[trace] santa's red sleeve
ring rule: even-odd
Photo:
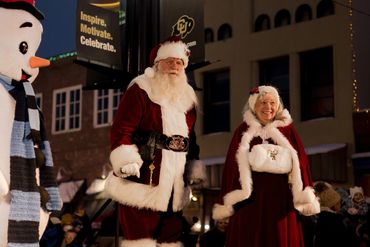
[[[138,151],[137,145],[133,144],[132,137],[140,122],[142,117],[145,105],[145,91],[139,88],[138,84],[134,84],[126,90],[122,98],[115,116],[111,130],[111,149],[110,160],[115,174],[120,174],[120,168],[129,163],[136,163],[140,168],[143,162]]]
[[[115,114],[115,117],[112,126],[110,135],[111,137],[111,150],[113,150],[119,146],[123,144],[132,144],[132,136],[140,122],[143,112],[145,100],[145,93],[137,84],[133,84],[124,94],[121,100],[118,108]]]

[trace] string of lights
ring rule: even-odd
[[[65,53],[55,56],[49,57],[48,60],[53,61],[57,61],[57,60],[69,57],[76,56],[77,54],[77,52],[67,52],[69,53]]]
[[[338,1],[333,0],[333,4],[334,3],[343,7],[347,8],[352,11],[358,12],[359,13],[370,17],[370,13],[368,13],[358,9],[352,7],[352,1],[348,1],[350,2],[347,4],[342,3]]]
[[[353,111],[356,112],[360,112],[360,108],[358,102],[358,83],[356,73],[356,58],[357,60],[356,51],[354,46],[355,30],[354,32],[353,21],[353,12],[355,12],[368,16],[370,16],[370,14],[352,7],[353,3],[353,1],[352,0],[348,0],[348,4],[344,4],[337,1],[332,1],[335,3],[344,7],[348,8],[349,24],[349,28],[350,42],[352,61],[351,65],[352,77],[352,82],[353,104]],[[365,109],[361,111],[365,111],[367,114],[369,111],[369,109]]]
[[[352,61],[351,65],[352,75],[352,83],[353,103],[353,111],[354,111],[358,112],[359,110],[357,96],[357,92],[358,86],[357,88],[356,69],[356,53],[354,47],[354,36],[353,23],[352,19],[353,15],[352,0],[348,0],[348,4],[349,8],[348,9],[348,13],[350,21],[349,25],[350,45],[351,49]]]

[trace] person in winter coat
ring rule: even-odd
[[[182,246],[181,240],[182,226],[182,210],[189,200],[190,187],[188,185],[193,182],[204,178],[204,168],[199,161],[187,162],[187,155],[189,159],[198,158],[199,149],[190,137],[195,125],[197,99],[193,88],[188,84],[185,72],[189,59],[189,49],[178,37],[172,37],[152,49],[150,58],[152,67],[146,69],[144,74],[133,79],[122,98],[111,129],[111,149],[110,160],[113,167],[113,174],[109,176],[106,185],[106,191],[110,197],[120,203],[120,221],[124,237],[123,246],[127,247],[136,246],[154,247],[159,246]]]
[[[344,216],[340,213],[341,207],[341,198],[339,193],[329,184],[325,182],[315,182],[315,190],[317,194],[320,199],[320,203],[321,211],[318,215],[314,245],[315,247],[338,246],[358,246],[357,240],[353,231],[345,225],[344,220],[345,220]]]
[[[227,233],[225,247],[255,247],[304,246],[303,237],[299,214],[310,215],[319,213],[320,205],[314,193],[308,161],[301,141],[292,123],[292,119],[288,111],[284,108],[277,89],[271,86],[260,86],[252,89],[244,111],[243,121],[235,131],[229,147],[224,167],[220,198],[219,203],[214,205],[213,214],[214,220],[230,217]]]

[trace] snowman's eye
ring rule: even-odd
[[[19,46],[19,50],[22,54],[26,54],[28,50],[28,46],[27,42],[23,42],[25,41],[21,42]]]

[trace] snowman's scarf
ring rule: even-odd
[[[11,138],[10,167],[10,193],[11,197],[9,218],[8,225],[8,246],[28,247],[39,246],[39,231],[40,207],[45,206],[45,210],[51,211],[60,210],[61,206],[61,202],[53,170],[53,164],[50,145],[46,138],[44,125],[42,116],[37,108],[35,96],[32,86],[28,81],[23,81],[19,82],[12,80],[7,77],[0,75],[0,83],[7,89],[10,94],[16,101],[15,114]],[[38,146],[42,152],[45,158],[45,163],[40,169],[40,186],[44,187],[49,195],[49,199],[45,205],[41,205],[39,187],[36,182],[36,162],[34,146]]]

